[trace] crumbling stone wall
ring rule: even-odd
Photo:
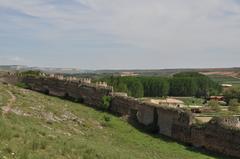
[[[237,120],[240,120],[236,117],[223,117],[221,118],[216,118],[212,120],[208,123],[204,125],[201,127],[194,127],[194,125],[191,129],[191,142],[194,146],[203,147],[209,150],[222,153],[227,155],[236,157],[240,157],[240,131],[237,127],[233,127],[225,122],[229,122],[231,123]]]
[[[117,96],[113,96],[110,109],[111,111],[120,115],[126,115],[133,116],[135,115],[138,120],[138,122],[146,126],[148,126],[154,124],[154,112],[155,106],[153,105],[142,102],[136,99],[131,97]]]
[[[89,84],[88,85],[79,83],[80,82],[74,81],[60,80],[52,78],[31,77],[25,77],[20,81],[26,83],[30,86],[30,89],[45,93],[56,96],[61,97],[68,97],[78,101],[80,101],[90,106],[97,107],[101,107],[102,103],[102,100],[103,96],[107,96],[111,94],[111,89],[107,88],[99,88],[96,86]]]
[[[169,111],[169,109],[164,109],[161,107],[157,109],[158,113],[158,121],[159,133],[167,136],[170,137],[172,136],[172,128],[174,127],[172,127],[175,120],[177,120],[178,116],[178,111]]]
[[[21,77],[14,76],[10,75],[7,73],[2,73],[0,76],[0,82],[5,83],[13,84],[13,85],[17,84]]]
[[[172,124],[172,138],[177,139],[175,140],[180,140],[181,142],[188,143],[190,142],[191,132],[191,127],[194,122],[195,122],[194,115],[189,111],[181,109],[179,111],[179,109],[177,110],[178,114],[177,117]]]
[[[183,109],[166,107],[142,102],[134,98],[121,96],[113,95],[109,110],[114,113],[121,115],[135,116],[139,123],[140,123],[147,127],[153,125],[159,129],[159,133],[185,143],[191,144],[197,147],[204,147],[204,148],[231,156],[240,157],[240,131],[239,127],[240,123],[239,118],[234,117],[228,118],[221,118],[215,119],[204,125],[198,125],[194,124],[194,118],[193,114]],[[102,98],[112,94],[112,89],[106,88],[102,88],[89,84],[82,84],[77,81],[70,81],[51,78],[33,77],[5,77],[0,79],[3,81],[8,82],[13,84],[19,82],[27,83],[30,87],[30,89],[46,93],[60,97],[70,97],[76,100],[80,100],[87,105],[95,107],[100,107],[102,103]]]
[[[117,113],[121,115],[132,115],[130,110],[137,110],[138,118],[139,123],[141,123],[146,126],[153,124],[156,124],[159,130],[159,134],[165,135],[174,139],[178,141],[186,143],[192,145],[196,147],[201,147],[213,151],[225,154],[229,156],[240,157],[240,131],[237,126],[239,126],[239,118],[232,117],[230,118],[220,118],[213,120],[208,123],[204,125],[196,125],[194,115],[189,111],[178,108],[173,108],[155,105],[148,103],[144,103],[140,102],[133,98],[127,97],[115,96],[111,104],[111,111]],[[154,110],[158,111],[157,112],[157,121],[154,120]]]

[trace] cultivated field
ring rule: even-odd
[[[216,75],[209,75],[210,78],[217,82],[221,84],[231,84],[235,87],[240,87],[240,78],[238,77],[234,77],[223,75],[218,75],[214,74]]]
[[[135,128],[127,123],[124,118],[115,117],[107,113],[97,111],[93,109],[80,104],[45,95],[16,87],[0,84],[0,103],[1,107],[0,124],[0,158],[3,159],[72,159],[134,159],[192,159],[209,159],[220,158],[218,156],[194,149],[165,138],[147,134]]]

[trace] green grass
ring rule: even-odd
[[[236,78],[231,77],[222,75],[210,75],[209,77],[215,81],[221,84],[231,84],[235,87],[240,87],[240,80]]]
[[[204,102],[204,99],[200,98],[192,97],[182,97],[178,98],[180,97],[175,97],[175,98],[180,100],[184,102],[184,104],[189,106],[192,105],[202,106]]]
[[[10,90],[16,96],[16,100],[12,107],[13,110],[18,110],[20,115],[11,113],[0,116],[0,159],[87,159],[162,159],[212,159],[221,157],[206,153],[200,152],[197,150],[183,145],[166,138],[147,134],[138,130],[129,124],[123,119],[104,112],[100,112],[86,106],[68,101],[15,87],[0,84],[0,94],[2,97],[5,105],[10,96],[6,95],[5,90]],[[53,115],[54,119],[50,119]]]
[[[0,107],[5,106],[7,104],[8,100],[10,97],[10,95],[5,91],[7,90],[3,88],[5,87],[0,87]]]

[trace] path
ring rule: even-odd
[[[11,112],[11,108],[13,104],[16,100],[16,96],[10,91],[8,90],[6,91],[10,96],[11,97],[8,101],[8,102],[6,106],[2,107],[3,113],[3,114],[7,114],[7,113]]]

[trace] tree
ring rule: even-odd
[[[225,100],[229,105],[230,100],[233,99],[237,99],[239,103],[240,99],[240,88],[232,88],[224,92],[224,96]]]
[[[200,74],[196,72],[185,72],[181,73],[176,73],[170,81],[170,95],[177,96],[191,96],[202,97],[206,97],[209,95],[213,95],[217,94],[221,92],[221,86],[217,83],[213,81],[208,77],[204,75]]]
[[[143,86],[140,81],[136,80],[132,80],[128,82],[128,90],[131,96],[139,98],[144,96],[144,91]]]
[[[170,95],[173,96],[187,96],[206,97],[217,94],[222,90],[219,84],[214,82],[208,77],[204,75],[200,74],[196,72],[184,72],[182,73],[178,73],[171,77],[165,78],[167,77],[118,77],[110,76],[100,79],[100,81],[106,81],[109,85],[113,86],[115,91],[121,92],[125,92],[134,97],[161,97]]]

